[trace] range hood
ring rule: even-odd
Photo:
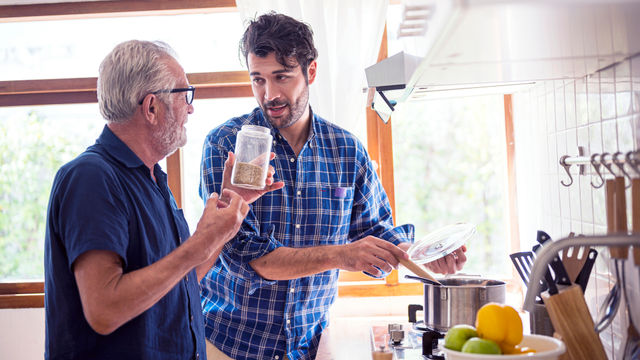
[[[403,20],[397,34],[405,50],[365,69],[368,87],[377,90],[371,105],[383,119],[404,102],[428,99],[440,96],[444,93],[477,91],[507,93],[543,80],[580,78],[640,53],[640,1],[635,0],[418,0],[403,0]]]

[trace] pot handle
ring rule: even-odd
[[[441,286],[443,284],[435,282],[429,279],[421,277],[410,275],[405,275],[405,278],[410,279],[417,280],[424,283],[437,286]]]
[[[409,323],[416,323],[417,321],[417,311],[421,311],[423,310],[423,306],[418,304],[410,304],[408,307],[408,319]]]

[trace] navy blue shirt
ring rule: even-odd
[[[182,212],[177,206],[167,184],[167,176],[156,163],[153,169],[157,182],[153,181],[149,169],[106,125],[96,143],[75,159],[61,167],[54,180],[49,203],[45,244],[45,296],[46,330],[45,359],[206,359],[204,330],[198,283],[194,269],[190,273],[152,307],[108,335],[100,335],[90,327],[84,316],[72,265],[79,256],[88,250],[107,250],[115,252],[123,259],[124,274],[145,267],[163,258],[189,237],[189,229]]]

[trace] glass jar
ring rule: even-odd
[[[235,161],[232,172],[232,178],[231,182],[235,186],[251,189],[264,189],[269,163],[271,150],[273,139],[270,133],[270,129],[266,127],[254,125],[243,125],[237,135],[235,147]]]

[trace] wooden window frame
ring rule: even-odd
[[[367,132],[367,150],[371,159],[377,166],[376,172],[380,178],[392,208],[392,215],[395,220],[395,197],[393,167],[392,126],[392,118],[385,124],[371,107],[374,90],[370,88],[366,110]],[[338,292],[341,297],[401,296],[408,295],[421,295],[423,291],[423,284],[418,282],[404,283],[399,282],[398,270],[394,270],[383,280],[377,280],[358,272],[340,271]],[[378,57],[378,62],[388,57],[387,30],[385,25]]]

